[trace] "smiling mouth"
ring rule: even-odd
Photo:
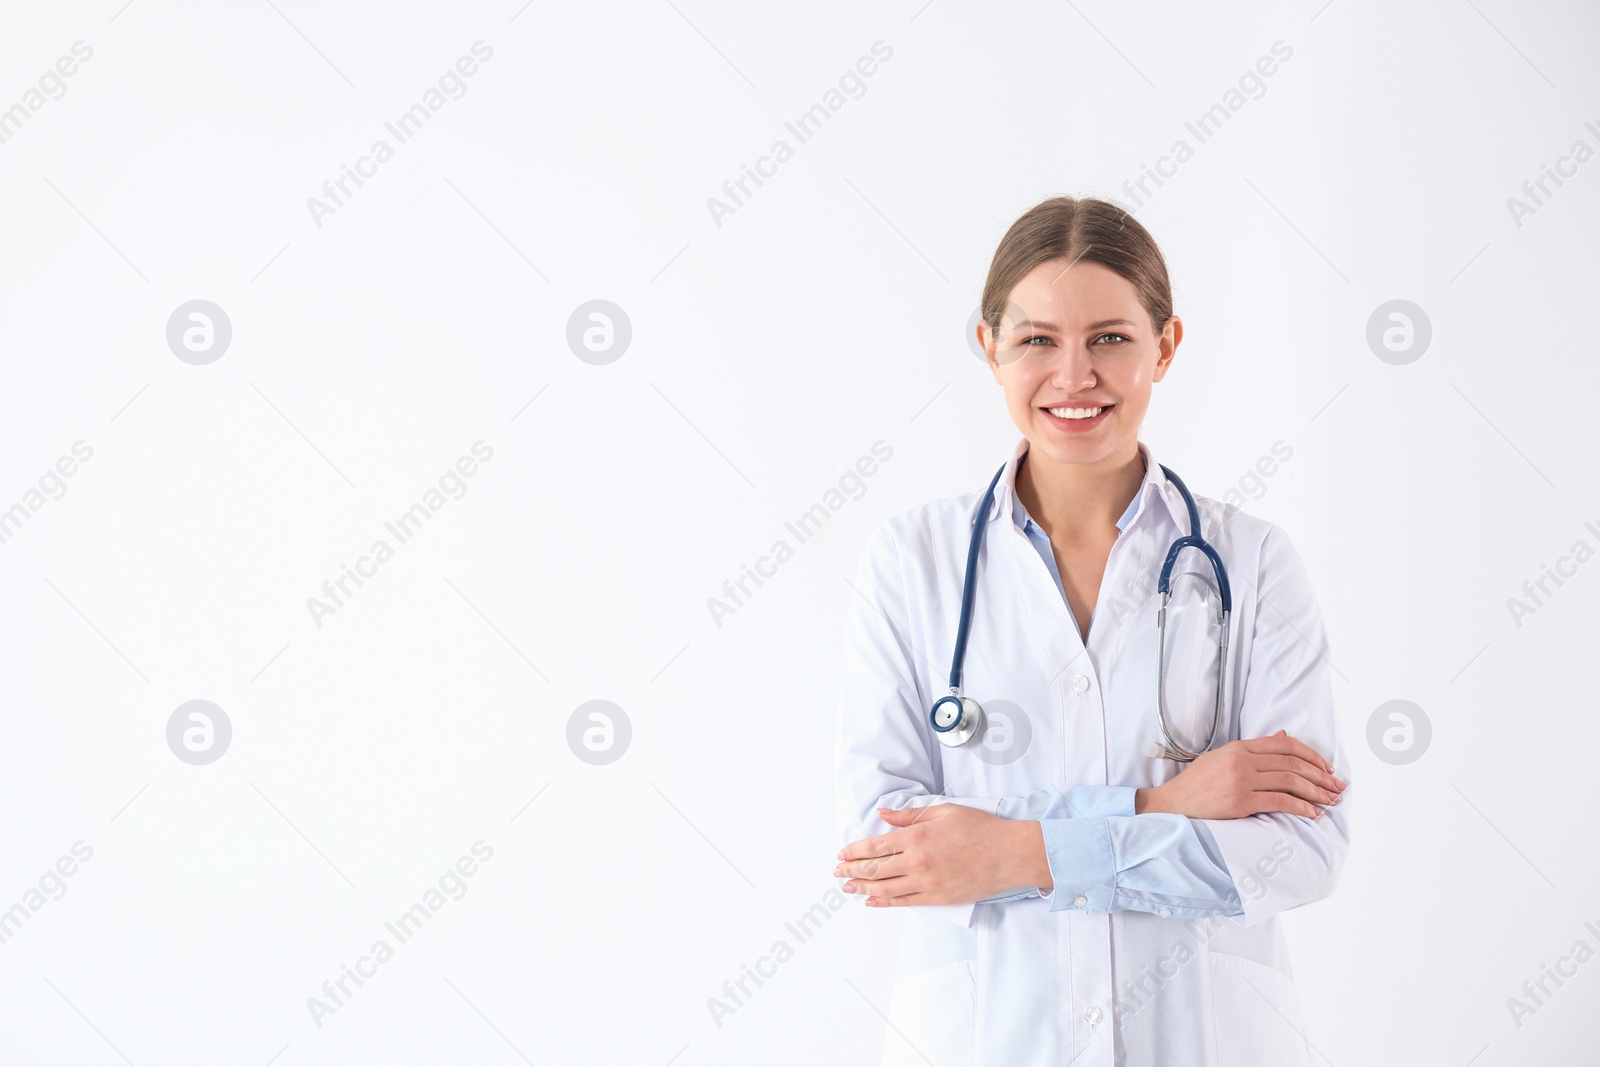
[[[1102,405],[1046,407],[1040,409],[1060,419],[1071,420],[1086,420],[1095,418],[1114,407],[1111,403]]]

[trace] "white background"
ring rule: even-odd
[[[1570,1064],[1600,1039],[1600,963],[1590,962],[1518,1029],[1505,1002],[1600,922],[1594,847],[1593,561],[1517,627],[1505,602],[1600,521],[1594,458],[1596,161],[1517,225],[1506,201],[1600,126],[1595,8],[1575,3],[997,4],[469,3],[7,3],[0,40],[0,109],[16,104],[79,39],[94,55],[0,147],[0,508],[12,507],[80,439],[94,455],[1,546],[1,909],[16,905],[76,840],[94,853],[0,948],[0,1060],[8,1064],[876,1063],[900,918],[849,905],[719,1028],[705,1004],[833,885],[832,734],[847,586],[868,532],[890,513],[982,486],[1018,437],[965,335],[994,246],[1017,214],[1058,193],[1116,196],[1183,137],[1196,152],[1137,212],[1167,254],[1187,335],[1141,434],[1197,493],[1222,498],[1279,439],[1294,451],[1248,508],[1286,528],[1309,565],[1330,630],[1344,736],[1359,784],[1350,858],[1336,895],[1286,918],[1311,1041],[1328,1064]],[[479,439],[495,451],[450,503],[319,628],[305,605]],[[494,858],[320,1028],[306,1005],[481,838]],[[479,39],[494,56],[320,228],[306,205]],[[894,456],[721,627],[706,606],[881,438]],[[1435,734],[1422,760],[1391,767],[1366,745],[1368,717],[1391,698],[1422,706]],[[565,341],[569,315],[593,298],[616,302],[632,322],[632,345],[608,366],[578,360]],[[216,701],[234,727],[222,759],[192,767],[167,748],[167,718],[188,699]],[[223,358],[193,367],[167,348],[166,319],[191,298],[217,302],[234,328]],[[634,735],[622,759],[591,767],[567,747],[568,716],[594,698],[623,707]],[[1381,362],[1365,341],[1373,309],[1399,298],[1423,308],[1434,339],[1411,365]],[[807,144],[784,131],[881,39],[893,55]],[[1281,39],[1294,53],[1206,144],[1185,130]],[[782,136],[796,154],[719,227],[706,202]]]

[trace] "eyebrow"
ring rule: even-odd
[[[1016,324],[1016,328],[1036,328],[1058,332],[1064,332],[1060,327],[1053,323],[1023,319]],[[1130,320],[1118,318],[1096,322],[1088,325],[1085,329],[1094,330],[1116,325],[1131,326],[1137,325]]]

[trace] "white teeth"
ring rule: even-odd
[[[1050,413],[1060,418],[1071,419],[1080,419],[1091,418],[1104,411],[1105,407],[1095,407],[1091,408],[1053,408],[1047,409]]]

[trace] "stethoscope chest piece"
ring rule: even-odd
[[[959,747],[976,735],[982,725],[983,713],[979,704],[973,699],[953,694],[942,698],[934,704],[930,716],[936,735],[941,743],[948,747]]]

